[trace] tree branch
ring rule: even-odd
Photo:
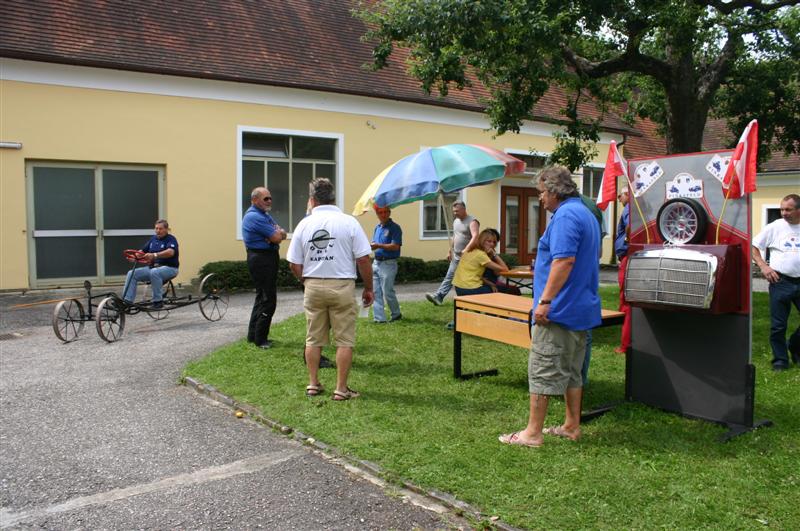
[[[708,68],[699,81],[698,88],[698,97],[700,101],[707,101],[715,94],[736,55],[737,49],[741,42],[741,36],[735,32],[729,31],[728,39],[720,52],[718,57]]]
[[[720,0],[706,0],[698,3],[713,7],[725,15],[730,14],[738,9],[749,8],[762,12],[768,12],[773,11],[782,7],[796,5],[800,4],[800,0],[780,0],[776,2],[767,4],[757,0],[733,0],[729,2],[723,2]]]
[[[591,78],[595,79],[626,71],[633,71],[652,76],[661,82],[666,84],[669,80],[670,67],[668,63],[652,57],[643,55],[628,47],[624,53],[612,59],[599,62],[592,62],[583,57],[578,55],[568,45],[562,45],[562,54],[567,62],[573,66],[579,73]]]

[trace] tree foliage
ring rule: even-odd
[[[764,155],[775,145],[787,153],[800,152],[800,11],[799,0],[526,0],[382,0],[358,11],[371,27],[365,38],[373,43],[374,68],[385,68],[395,45],[409,48],[409,70],[428,92],[435,90],[445,96],[451,88],[462,89],[476,78],[491,93],[485,108],[493,128],[499,133],[518,131],[523,121],[533,119],[533,106],[554,83],[569,95],[562,122],[570,125],[560,142],[567,160],[592,155],[586,146],[597,139],[598,123],[577,114],[578,99],[589,94],[604,112],[611,109],[628,117],[648,117],[658,124],[666,139],[669,154],[702,150],[702,132],[709,116],[727,118],[735,139],[751,118],[758,118]]]

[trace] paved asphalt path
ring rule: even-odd
[[[196,306],[173,311],[167,320],[156,322],[141,314],[128,319],[123,339],[110,345],[101,340],[90,322],[77,342],[60,344],[50,326],[53,304],[11,310],[12,305],[68,296],[70,292],[55,292],[0,295],[0,412],[0,528],[99,529],[139,528],[404,529],[433,529],[464,525],[458,518],[413,504],[408,496],[386,490],[309,449],[254,422],[236,419],[228,410],[177,383],[185,363],[244,336],[253,294],[236,295],[223,321],[205,322]],[[280,292],[276,322],[302,311],[301,292]],[[421,300],[431,285],[400,286],[401,299]]]

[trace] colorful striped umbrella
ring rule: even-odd
[[[452,144],[433,148],[429,148],[404,158],[386,168],[372,181],[355,205],[353,215],[358,216],[371,209],[373,205],[393,207],[417,201],[435,199],[441,194],[458,191],[465,188],[485,184],[509,175],[521,174],[525,168],[524,162],[506,153],[484,146],[468,144]]]

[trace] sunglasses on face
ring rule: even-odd
[[[263,197],[262,200],[265,201],[272,201],[272,197],[271,196],[269,197]]]

